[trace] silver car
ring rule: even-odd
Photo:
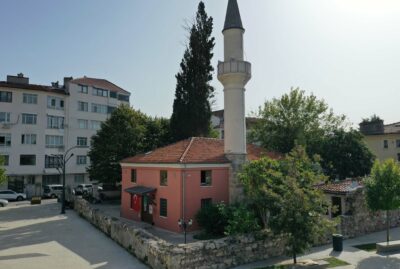
[[[4,207],[8,205],[8,200],[0,199],[0,207]]]
[[[0,199],[4,199],[9,201],[12,200],[21,201],[26,199],[26,194],[22,193],[18,193],[14,191],[10,190],[0,190]]]

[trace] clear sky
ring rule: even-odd
[[[253,77],[247,86],[246,99],[246,112],[255,111],[266,100],[282,95],[292,87],[299,87],[326,100],[336,113],[344,113],[354,124],[376,112],[387,123],[400,121],[400,1],[396,0],[238,0],[246,33],[245,38],[246,60],[253,63]],[[105,78],[132,92],[131,102],[135,108],[154,116],[171,116],[175,85],[175,77],[184,51],[187,34],[184,29],[185,21],[193,19],[197,6],[198,0],[67,0],[0,0],[0,80],[5,80],[7,74],[16,74],[21,72],[30,77],[31,83],[48,84],[53,81],[62,81],[64,76]],[[216,43],[214,65],[223,58],[223,41],[221,32],[225,15],[227,0],[205,0],[207,12],[214,17]],[[222,86],[215,78],[213,84],[216,88],[216,109],[224,108]]]

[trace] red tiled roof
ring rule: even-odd
[[[363,181],[360,179],[347,179],[342,181],[318,185],[317,188],[325,192],[325,193],[340,194],[344,194],[355,191],[356,190],[364,187]]]
[[[78,78],[70,81],[70,83],[78,84],[79,85],[90,86],[103,89],[112,91],[125,94],[130,94],[129,92],[116,85],[105,79],[100,79],[94,78],[85,77],[81,78]]]
[[[0,81],[0,87],[6,88],[23,89],[36,91],[40,91],[56,93],[66,95],[68,95],[64,88],[57,88],[50,86],[41,85],[31,84],[26,84],[12,83],[4,81]]]
[[[224,141],[219,139],[194,137],[194,138],[187,139],[155,150],[146,154],[137,155],[123,160],[121,163],[159,163],[204,164],[222,164],[231,162],[225,157],[224,150]],[[253,145],[247,144],[248,160],[256,160],[264,156],[268,156],[272,158],[279,158],[279,154],[268,152],[260,147]]]

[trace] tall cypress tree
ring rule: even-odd
[[[211,36],[213,28],[213,18],[208,16],[206,12],[204,3],[200,1],[195,21],[189,31],[190,35],[189,42],[180,65],[181,69],[176,76],[177,81],[174,104],[173,105],[173,113],[171,119],[171,131],[173,136],[176,141],[195,136],[208,136],[210,132],[211,107],[210,102],[214,95],[214,88],[209,84],[213,78],[212,73],[214,69],[211,64],[211,60],[213,56],[212,52],[215,45],[215,38]]]

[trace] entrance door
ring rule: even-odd
[[[151,202],[148,196],[146,194],[142,196],[142,210],[141,214],[142,218],[142,221],[151,224],[153,224],[152,206],[150,202]]]

